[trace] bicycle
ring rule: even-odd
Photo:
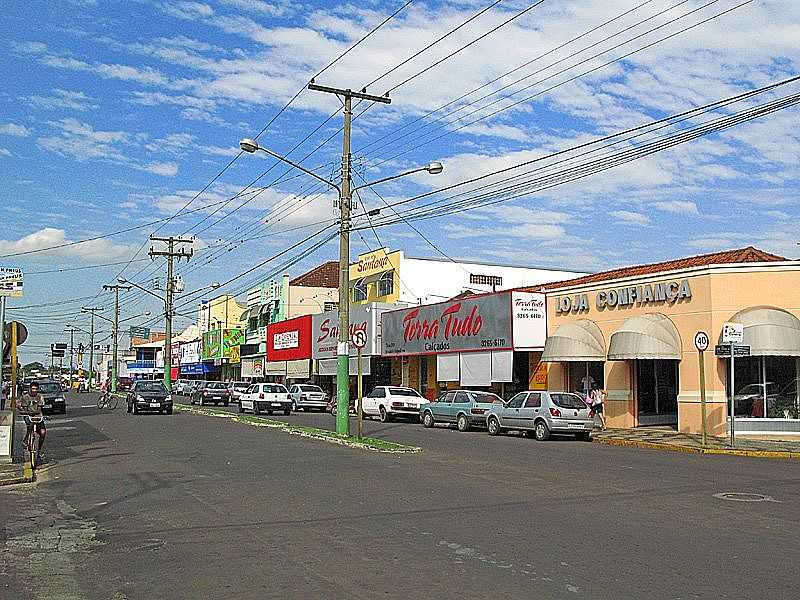
[[[117,408],[119,400],[117,396],[108,392],[103,392],[98,399],[97,404],[97,409],[109,408],[107,409],[113,410]]]
[[[43,423],[45,419],[43,415],[37,416],[23,415],[23,419],[26,424],[32,424],[33,426],[30,434],[26,440],[26,449],[29,454],[30,465],[32,470],[36,468],[38,460],[39,448],[39,429],[36,425]]]

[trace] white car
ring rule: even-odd
[[[310,384],[296,384],[291,386],[289,392],[292,403],[292,410],[316,410],[325,411],[328,404],[328,398],[326,393],[318,386]]]
[[[428,402],[426,398],[422,397],[415,389],[397,386],[377,386],[366,396],[362,400],[362,409],[365,416],[379,416],[382,422],[390,421],[396,417],[410,417],[415,420],[419,419],[420,406]]]
[[[263,411],[269,414],[282,411],[286,415],[290,415],[292,405],[287,388],[281,384],[267,383],[252,384],[245,392],[240,395],[239,404],[239,412],[243,413],[247,410],[251,410],[255,415],[259,414]]]

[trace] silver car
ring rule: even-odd
[[[290,387],[289,392],[290,399],[292,402],[292,408],[294,411],[301,410],[314,410],[325,411],[328,404],[328,398],[326,393],[318,386],[310,384],[295,384]]]
[[[577,439],[589,440],[594,426],[594,418],[589,416],[590,409],[581,397],[574,393],[562,392],[527,391],[519,393],[501,405],[496,404],[487,412],[486,423],[490,435],[497,435],[507,430],[517,430],[529,432],[538,440],[543,441],[548,439],[552,433],[574,435]]]

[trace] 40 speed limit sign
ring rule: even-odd
[[[694,339],[695,346],[699,352],[703,352],[707,350],[709,346],[710,342],[709,337],[707,333],[703,331],[698,331],[695,336]]]

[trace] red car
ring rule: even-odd
[[[117,391],[128,391],[132,388],[133,384],[133,379],[129,377],[119,377],[117,384]]]

